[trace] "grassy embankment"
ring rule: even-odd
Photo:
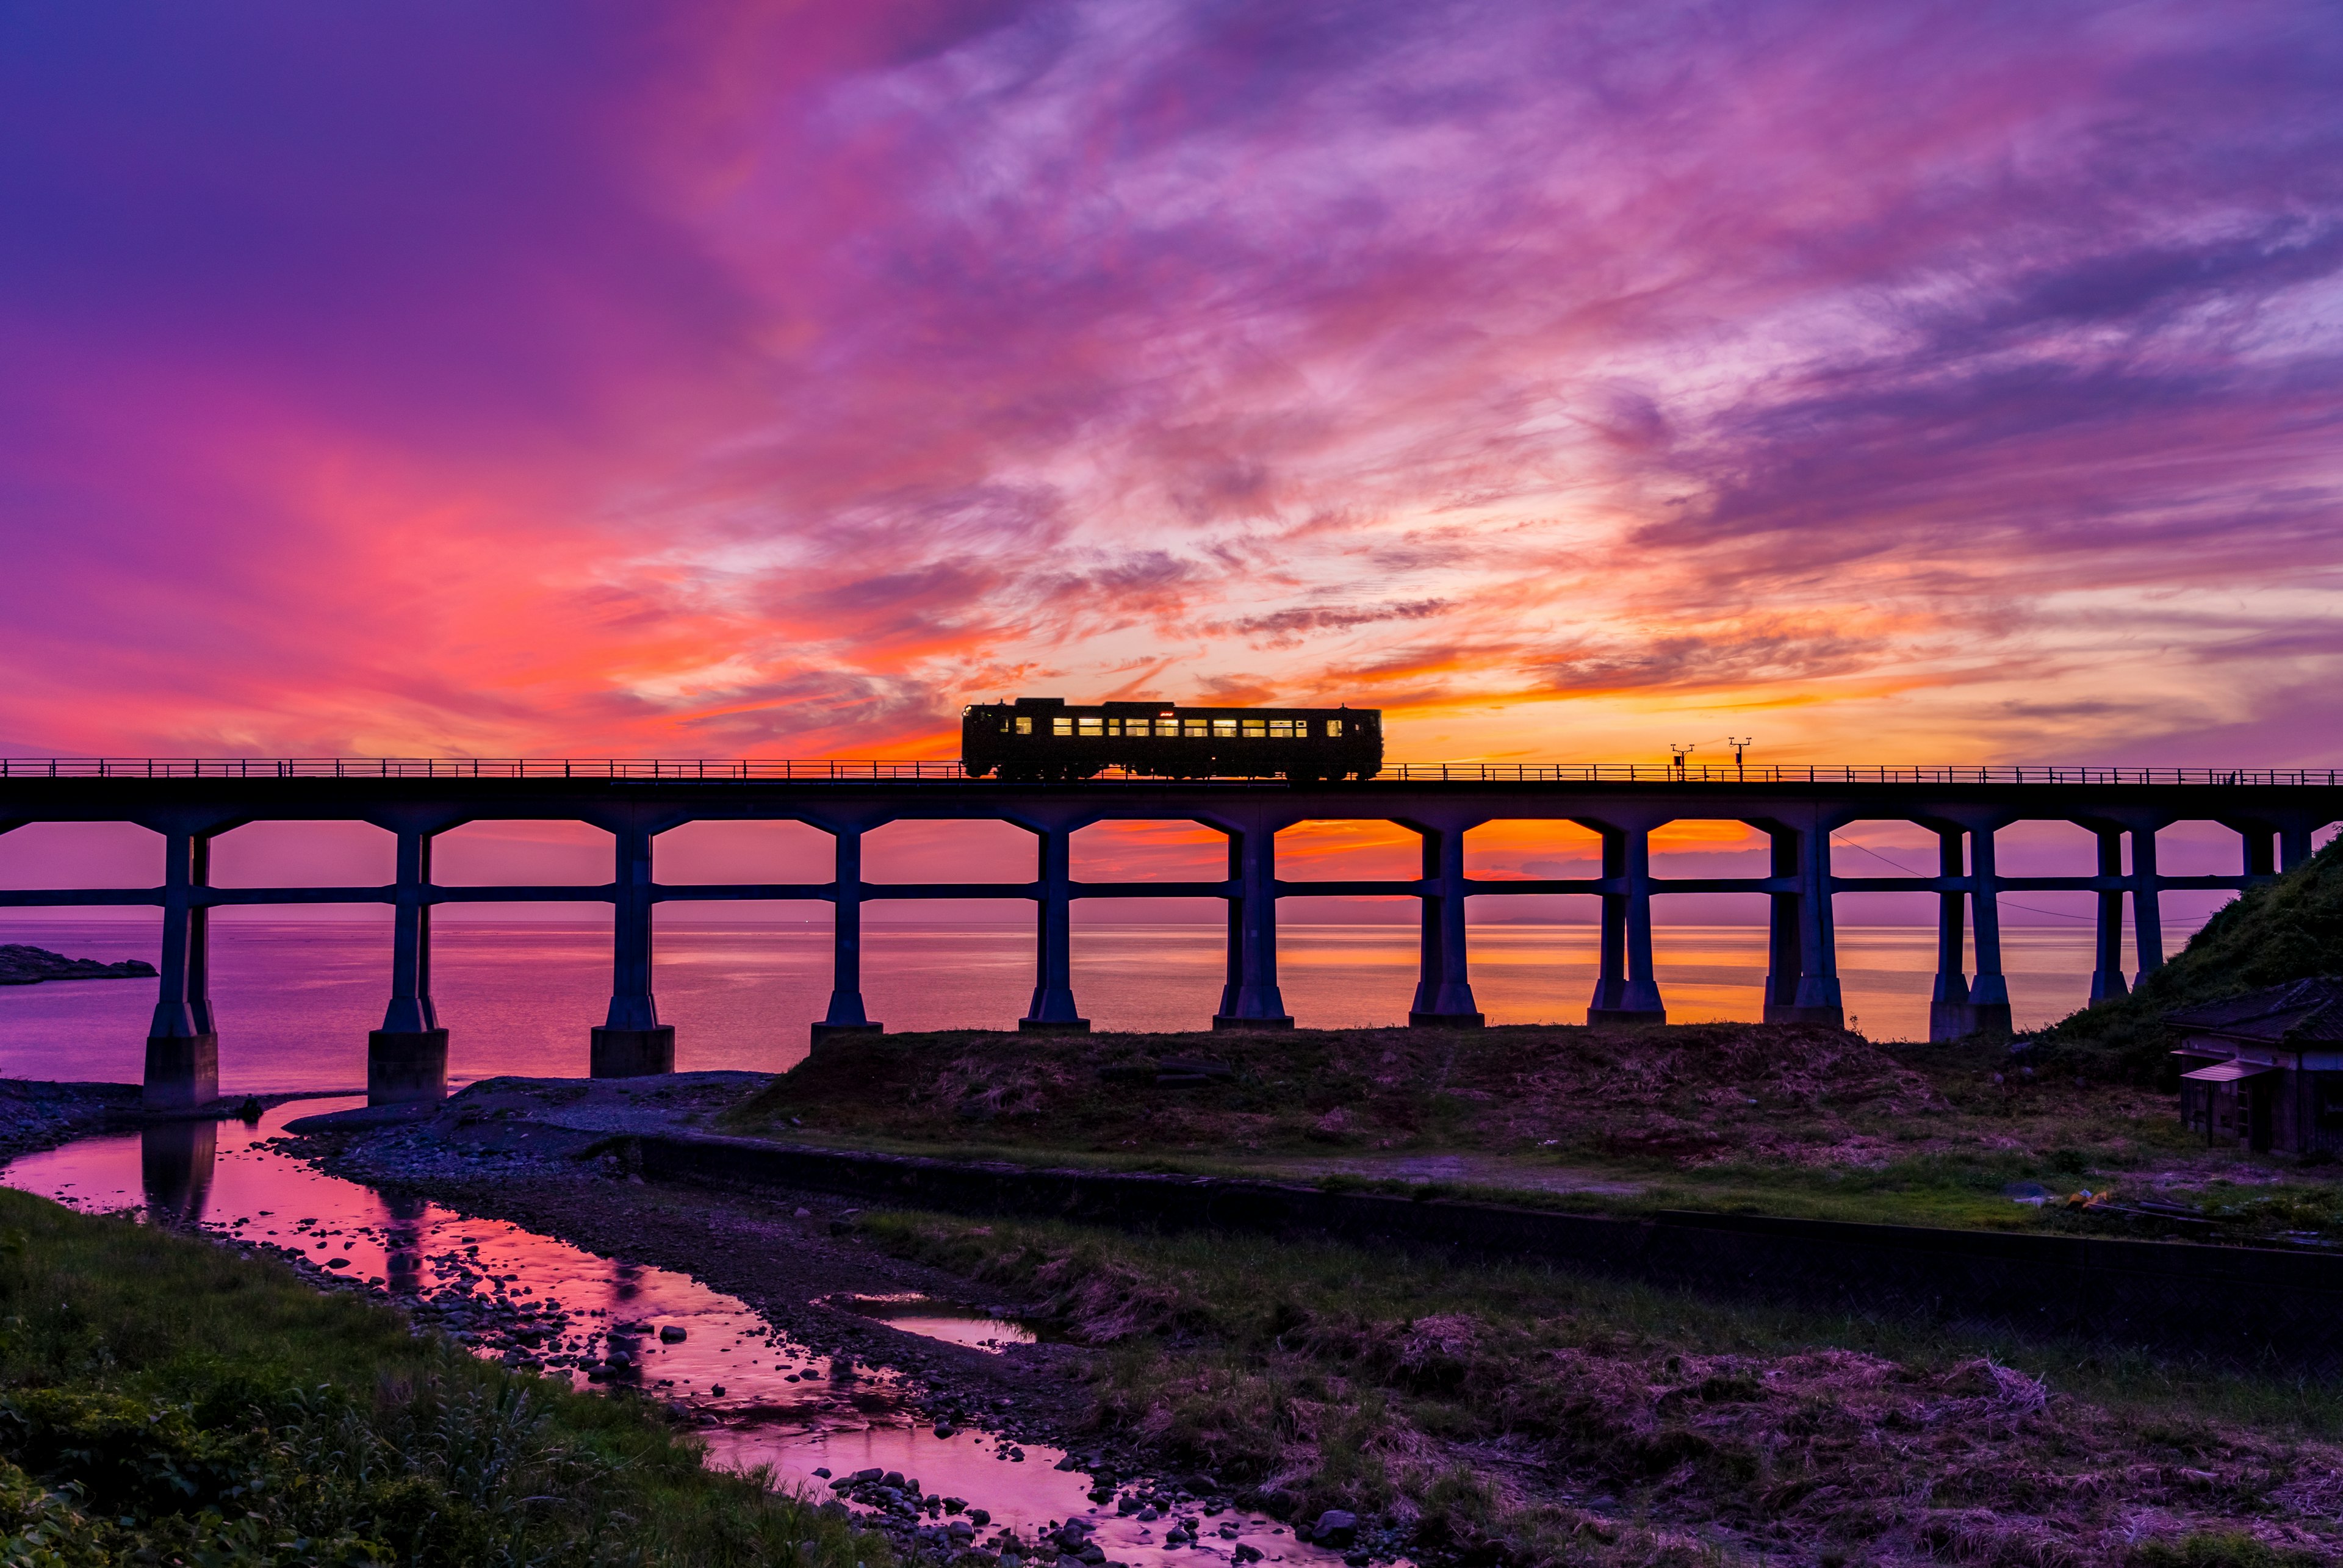
[[[1114,1035],[1045,1038],[972,1031],[841,1040],[729,1113],[731,1131],[931,1154],[1389,1184],[1599,1211],[1685,1208],[1888,1222],[2013,1229],[2078,1226],[2153,1231],[2148,1221],[2020,1207],[2004,1192],[2010,1182],[2036,1182],[2063,1197],[2082,1188],[2192,1206],[2230,1241],[2343,1233],[2343,1169],[2193,1143],[2178,1128],[2164,1013],[2174,1007],[2318,974],[2343,973],[2343,839],[2296,871],[2233,901],[2130,998],[2074,1014],[2045,1035],[2027,1069],[1988,1042],[1885,1049],[1839,1030],[1726,1023],[1627,1031],[1547,1026],[1461,1031],[1360,1029],[1255,1035]],[[1227,1064],[1228,1081],[1157,1084],[1159,1067],[1194,1055]]]
[[[2066,1068],[2149,1083],[2171,1083],[2177,1070],[2161,1017],[2173,1009],[2319,976],[2343,975],[2343,839],[2337,839],[2292,873],[2240,896],[2216,913],[2182,950],[2125,998],[2070,1015],[2043,1038],[2053,1060]]]
[[[2150,1087],[2062,1072],[2023,1075],[1995,1045],[1884,1049],[1844,1032],[1793,1026],[1712,1024],[1627,1031],[1552,1026],[1450,1031],[1404,1030],[1301,1030],[1277,1035],[1032,1037],[967,1032],[854,1039],[829,1047],[727,1114],[730,1131],[935,1155],[1298,1178],[1605,1211],[1695,1209],[1884,1222],[2015,1229],[2072,1225],[2073,1217],[2013,1203],[2003,1189],[2030,1180],[2062,1194],[2085,1187],[2260,1206],[2228,1229],[2238,1235],[2317,1228],[2343,1214],[2335,1172],[2306,1171],[2281,1194],[2258,1186],[2280,1173],[2270,1159],[2192,1145],[2178,1128],[2172,1096]],[[1205,1053],[1232,1069],[1229,1081],[1158,1087],[1160,1064]]]
[[[1398,1523],[1436,1561],[1688,1565],[1761,1559],[1818,1565],[1933,1559],[2043,1568],[2263,1568],[2343,1560],[2342,1397],[2331,1384],[2201,1373],[2090,1351],[1993,1343],[1925,1327],[1730,1306],[1541,1269],[1469,1268],[1401,1255],[1219,1235],[1149,1237],[1058,1224],[887,1212],[863,1221],[882,1246],[1030,1294],[1069,1337],[1105,1348],[1093,1376],[1097,1430],[1148,1442],[1177,1465],[1207,1467],[1224,1483],[1279,1495],[1292,1517],[1339,1505]]]
[[[138,1563],[498,1564],[887,1564],[886,1543],[749,1479],[703,1470],[697,1449],[638,1407],[488,1366],[442,1341],[415,1339],[390,1308],[351,1297],[320,1295],[277,1264],[121,1219],[84,1217],[29,1195],[0,1190],[0,1563],[52,1568]]]

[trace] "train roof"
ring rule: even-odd
[[[1339,713],[1380,715],[1380,709],[1353,709],[1346,704],[1332,707],[1292,708],[1261,707],[1217,707],[1164,701],[1111,700],[1095,704],[1075,704],[1058,698],[1019,698],[1011,701],[968,704],[965,712],[978,709],[1161,715],[1165,714],[1308,715]]]

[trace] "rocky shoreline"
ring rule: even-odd
[[[140,1114],[141,1086],[111,1083],[0,1080],[0,1161],[54,1147],[86,1134],[136,1125]]]

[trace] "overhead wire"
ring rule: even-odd
[[[1916,871],[1863,844],[1846,838],[1835,830],[1830,835],[1832,840],[1867,854],[1908,876],[1920,877],[1935,874]],[[2050,916],[2055,918],[2077,920],[2096,920],[2096,915],[2076,915],[2062,911],[2047,910],[2004,900],[2006,907]]]

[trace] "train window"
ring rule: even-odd
[[[1078,720],[1079,733],[1083,736],[1095,737],[1101,735],[1103,730],[1102,719],[1086,717]]]
[[[1019,717],[1014,719],[1014,732],[1021,735],[1029,735],[1032,733],[1033,720],[1029,717]]]
[[[1288,719],[1272,719],[1268,722],[1268,733],[1271,738],[1294,738],[1305,732],[1302,727],[1302,721]]]
[[[1326,734],[1330,737],[1340,737],[1343,731],[1343,722],[1338,719],[1326,721]]]
[[[1074,720],[1070,717],[1058,717],[1051,719],[1051,734],[1061,736],[1069,736],[1074,733]]]
[[[1207,737],[1211,732],[1211,727],[1208,721],[1201,719],[1182,719],[1182,729],[1184,736],[1194,738],[1199,737]]]
[[[1264,720],[1253,719],[1242,720],[1242,735],[1246,738],[1263,738],[1265,726]]]
[[[1212,733],[1215,738],[1234,737],[1238,732],[1238,721],[1232,719],[1215,719],[1210,721]]]
[[[1177,737],[1181,732],[1181,723],[1177,719],[1163,718],[1154,720],[1154,734],[1159,737]]]

